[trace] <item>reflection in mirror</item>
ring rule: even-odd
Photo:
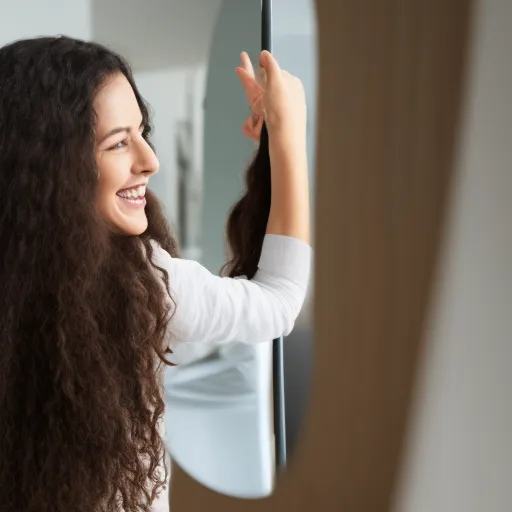
[[[274,473],[271,389],[271,343],[267,342],[255,344],[237,343],[226,344],[222,339],[220,345],[200,343],[182,344],[175,347],[175,357],[179,359],[180,365],[167,371],[165,386],[168,446],[174,460],[201,483],[219,492],[240,497],[251,498],[268,495],[272,489]],[[234,70],[240,62],[240,50],[247,51],[253,62],[257,63],[261,41],[261,1],[244,2],[226,0],[222,4],[217,18],[205,66],[204,112],[203,169],[202,237],[199,255],[201,263],[213,273],[218,273],[226,261],[225,230],[229,211],[242,194],[244,173],[255,149],[254,143],[242,133],[241,126],[248,113],[247,101]]]
[[[264,497],[272,492],[277,459],[272,411],[272,342],[247,345],[243,342],[224,346],[181,346],[178,350],[187,352],[181,365],[167,373],[166,399],[169,418],[167,439],[173,458],[192,476],[201,483],[219,492],[243,498]],[[247,107],[243,99],[238,100],[237,81],[229,78],[232,73],[232,62],[241,47],[257,58],[261,37],[261,2],[255,1],[249,6],[236,1],[225,1],[222,6],[212,40],[207,72],[204,151],[204,185],[202,263],[216,273],[226,260],[224,236],[227,212],[243,192],[243,173],[255,149],[239,132],[240,119],[246,115]],[[314,173],[314,147],[316,64],[316,30],[312,0],[292,4],[285,0],[273,1],[273,51],[282,66],[300,78],[304,84],[309,108],[307,134],[310,182]],[[296,443],[307,402],[312,355],[311,295],[310,291],[295,328],[285,341],[285,421],[288,453]],[[287,14],[292,7],[298,13],[297,24],[290,24]]]
[[[162,464],[146,465],[162,458],[163,438],[172,458],[202,484],[223,493],[248,498],[270,495],[274,484],[275,458],[272,406],[272,338],[289,331],[305,297],[311,254],[305,238],[293,231],[269,231],[264,251],[252,244],[265,261],[258,279],[221,280],[215,277],[226,261],[226,222],[230,208],[243,194],[244,173],[255,153],[255,143],[240,130],[249,112],[246,95],[234,70],[240,63],[240,51],[244,49],[257,67],[261,38],[261,1],[183,0],[156,2],[81,0],[24,3],[23,7],[1,1],[0,47],[22,39],[63,34],[69,37],[10,45],[0,50],[0,183],[11,195],[0,207],[0,285],[4,293],[0,366],[5,371],[0,382],[0,461],[0,501],[7,512],[34,509],[34,505],[56,511],[141,510],[168,511],[168,483]],[[310,174],[313,170],[314,95],[314,39],[312,2],[293,3],[301,21],[294,30],[286,16],[291,2],[274,0],[274,52],[283,67],[303,80],[309,105],[308,144]],[[286,421],[291,445],[295,444],[306,401],[311,358],[310,293],[294,329],[285,343]],[[164,402],[161,398],[161,374],[154,371],[154,352],[176,364],[163,370]],[[99,43],[125,57],[134,77],[116,55],[72,38]],[[256,224],[265,226],[267,213],[246,223],[253,237]],[[144,187],[127,194],[127,189],[150,182],[144,200]],[[174,302],[169,301],[160,280],[167,282]],[[171,348],[172,354],[162,354],[162,337]],[[156,438],[152,419],[162,416]],[[94,156],[86,140],[94,135]],[[147,114],[138,93],[151,107]],[[127,130],[107,135],[120,126]],[[181,244],[178,252],[173,233]]]

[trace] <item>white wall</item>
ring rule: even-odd
[[[511,164],[512,132],[512,62],[510,58],[512,9],[511,0],[480,0],[474,13],[475,37],[471,58],[470,81],[460,150],[458,174],[454,188],[450,225],[444,252],[422,376],[418,390],[416,414],[397,509],[402,512],[509,512],[512,508],[512,237],[512,169]]]
[[[49,0],[45,1],[35,0],[26,0],[16,3],[9,0],[0,0],[0,47],[15,40],[40,36],[61,34],[83,39],[89,39],[91,34],[91,10],[89,0]]]
[[[151,71],[156,69],[181,68],[200,65],[207,60],[215,20],[222,0],[91,0],[94,30],[93,37],[113,45],[139,70]]]

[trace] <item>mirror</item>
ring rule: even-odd
[[[167,441],[172,458],[192,476],[204,485],[222,493],[244,498],[264,497],[272,492],[275,468],[272,408],[272,346],[270,342],[252,345],[241,343],[216,346],[201,344],[186,344],[176,347],[176,357],[180,358],[180,365],[166,371],[166,423]],[[240,2],[236,0],[222,2],[216,21],[209,49],[204,93],[203,190],[200,260],[212,273],[218,273],[226,259],[225,235],[227,214],[242,192],[243,176],[255,149],[254,143],[241,133],[241,121],[247,117],[247,103],[234,69],[238,65],[240,50],[247,51],[253,62],[257,62],[261,43],[262,7],[260,1]]]
[[[243,135],[241,126],[248,113],[247,102],[235,72],[241,50],[247,51],[253,63],[257,63],[262,43],[262,4],[261,0],[185,0],[136,2],[132,0],[78,0],[71,5],[60,0],[31,4],[31,17],[26,17],[22,8],[0,0],[2,16],[0,23],[0,47],[19,39],[59,34],[103,44],[124,56],[132,68],[135,81],[143,97],[151,107],[153,128],[152,141],[158,156],[160,171],[151,178],[151,189],[164,206],[166,216],[179,237],[182,258],[197,261],[216,275],[226,260],[225,228],[229,210],[242,194],[244,173],[255,151],[255,144]],[[165,442],[173,460],[201,483],[219,492],[243,498],[261,498],[271,494],[275,484],[276,469],[284,469],[298,441],[308,395],[312,355],[312,286],[294,330],[285,340],[251,345],[242,342],[216,345],[189,343],[173,347],[172,360],[177,364],[164,372]],[[274,0],[262,3],[272,9],[272,51],[282,66],[304,82],[309,109],[308,144],[311,189],[313,193],[316,74],[316,32],[312,0]],[[289,16],[291,9],[297,19],[292,22]],[[159,500],[164,508],[167,496]]]
[[[168,371],[166,380],[167,440],[172,457],[186,471],[201,484],[221,493],[242,498],[261,498],[273,493],[276,471],[283,470],[298,441],[307,403],[312,366],[313,344],[311,309],[313,285],[293,331],[286,339],[255,345],[241,343],[218,347],[180,346],[184,358],[181,365]],[[284,0],[241,2],[233,0],[223,2],[213,35],[208,64],[205,96],[203,236],[200,253],[202,263],[213,272],[218,272],[226,258],[224,235],[227,212],[241,195],[243,174],[254,151],[254,145],[240,133],[240,122],[247,114],[247,107],[233,72],[233,63],[241,49],[246,50],[255,62],[262,44],[271,44],[271,49],[283,68],[300,78],[304,84],[308,103],[308,150],[312,201],[314,186],[314,151],[316,84],[316,28],[313,2]],[[289,17],[291,8],[297,15],[292,24]],[[266,35],[271,37],[266,42],[262,32],[270,28]]]

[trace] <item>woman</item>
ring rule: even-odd
[[[244,128],[247,134],[257,139],[263,117],[268,128],[272,187],[269,213],[262,246],[250,251],[237,235],[252,228],[238,218],[231,221],[232,259],[239,263],[240,254],[259,254],[258,270],[247,280],[214,276],[197,263],[177,258],[176,243],[155,198],[146,187],[159,165],[151,144],[149,114],[124,60],[103,46],[64,37],[19,41],[0,49],[0,184],[5,194],[0,206],[1,307],[0,330],[0,504],[1,512],[150,511],[167,502],[165,473],[162,469],[164,451],[159,423],[164,407],[161,391],[161,371],[167,355],[178,343],[263,342],[290,332],[306,294],[310,263],[305,101],[301,82],[282,71],[269,53],[262,53],[260,64],[267,74],[263,88],[258,85],[246,54],[237,70],[255,112]]]

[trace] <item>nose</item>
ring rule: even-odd
[[[159,162],[157,157],[155,153],[150,146],[146,140],[141,137],[139,140],[137,147],[137,155],[133,167],[134,172],[139,174],[143,174],[148,177],[158,172],[159,168]]]

